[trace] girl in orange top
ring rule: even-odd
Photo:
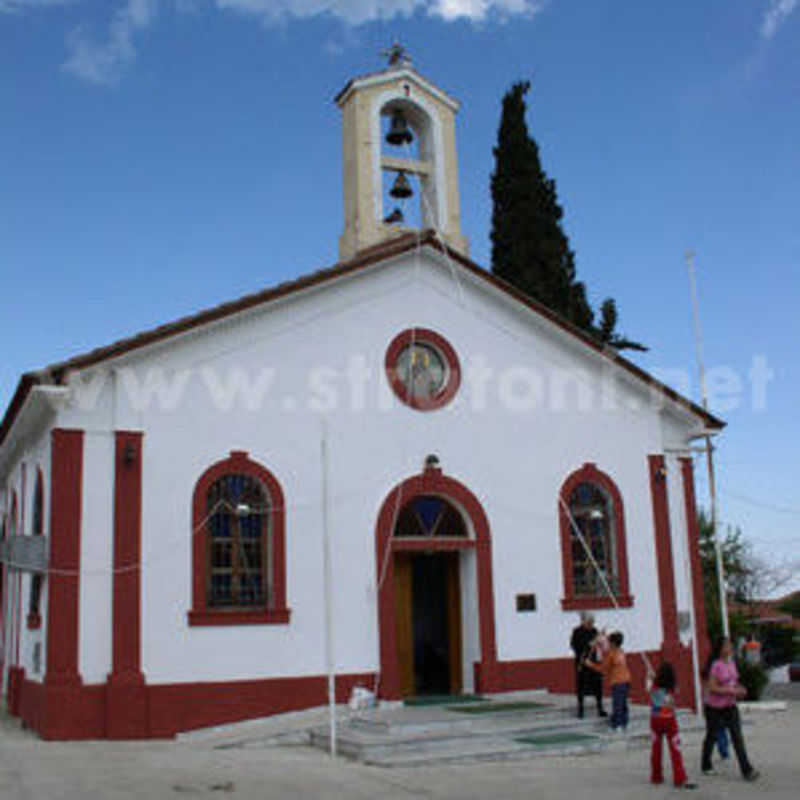
[[[587,668],[604,673],[611,687],[612,705],[612,713],[610,721],[611,729],[616,732],[619,728],[624,733],[627,729],[629,715],[628,706],[628,697],[631,680],[631,675],[626,663],[626,658],[622,646],[624,638],[621,632],[617,631],[608,636],[610,648],[603,661],[599,664],[584,662]]]

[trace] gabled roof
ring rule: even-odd
[[[32,388],[37,385],[64,385],[69,372],[86,368],[220,320],[241,312],[364,270],[377,263],[403,254],[423,246],[442,252],[462,268],[501,291],[567,333],[586,346],[631,374],[701,419],[710,428],[721,429],[725,423],[656,379],[611,348],[604,346],[545,306],[529,297],[441,242],[436,231],[429,230],[419,233],[409,233],[362,251],[351,260],[202,311],[60,362],[52,364],[38,371],[23,374],[0,425],[0,446],[4,442]]]
[[[335,97],[334,102],[341,107],[353,89],[376,85],[404,78],[408,81],[415,83],[433,96],[437,97],[456,113],[460,106],[459,101],[454,98],[424,77],[411,66],[406,65],[399,67],[391,67],[381,71],[370,73],[351,79]]]

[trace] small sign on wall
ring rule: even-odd
[[[536,612],[536,595],[532,593],[529,594],[518,594],[516,597],[516,608],[517,612]]]

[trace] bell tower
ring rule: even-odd
[[[345,227],[339,243],[339,260],[348,261],[360,251],[410,231],[435,228],[449,245],[467,256],[469,243],[461,233],[455,124],[459,103],[418,74],[404,48],[396,43],[387,51],[388,67],[383,71],[351,80],[335,99],[343,114],[343,155]]]

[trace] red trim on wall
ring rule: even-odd
[[[705,664],[710,651],[710,643],[708,639],[703,578],[700,554],[700,535],[695,494],[693,462],[690,457],[682,457],[681,462],[686,520],[687,524],[687,539],[691,573],[694,616],[700,664]]]
[[[180,732],[321,706],[327,702],[327,678],[323,676],[304,676],[220,683],[190,683],[135,687],[128,687],[128,691],[138,693],[136,702],[145,706],[144,722],[138,728],[128,724],[126,732],[121,732],[117,720],[116,734],[108,728],[108,721],[116,719],[116,712],[125,709],[111,701],[107,684],[63,688],[58,696],[59,704],[54,704],[46,686],[26,679],[23,671],[16,679],[19,714],[26,725],[46,740],[82,740],[111,738],[144,739],[171,738]],[[336,675],[336,703],[345,703],[356,685],[373,686],[376,677],[374,673]]]
[[[83,464],[83,430],[54,429],[51,434],[50,570],[48,597],[47,658],[45,684],[49,687],[80,687],[81,681],[78,671],[79,589]]]
[[[488,519],[478,499],[464,485],[435,468],[429,468],[422,474],[407,479],[392,490],[381,506],[376,526],[376,572],[382,578],[378,598],[378,617],[381,670],[379,693],[382,698],[396,699],[400,697],[400,681],[396,639],[394,559],[387,555],[387,550],[417,549],[407,547],[409,539],[394,540],[393,536],[397,510],[416,496],[434,494],[451,501],[464,511],[472,525],[476,552],[479,624],[479,635],[481,648],[480,683],[474,690],[487,692],[496,691],[498,683],[491,542],[491,537]],[[433,538],[425,541],[426,549],[437,551],[452,549],[449,545],[450,540],[438,541]]]
[[[660,607],[661,613],[663,642],[665,646],[679,641],[679,634],[673,558],[667,488],[667,473],[664,455],[648,455],[648,461],[655,539]]]
[[[284,494],[278,481],[272,473],[259,463],[252,461],[244,451],[231,451],[230,457],[217,462],[204,472],[195,486],[192,504],[192,568],[193,572],[192,591],[192,608],[187,615],[189,625],[288,624],[291,614],[286,604],[285,523],[285,505]],[[271,504],[270,514],[272,535],[272,577],[273,595],[271,609],[236,609],[226,610],[206,607],[206,560],[207,554],[204,522],[207,516],[206,500],[208,488],[218,479],[228,473],[247,474],[259,479],[266,488]]]
[[[141,548],[143,433],[130,431],[116,431],[114,465],[114,509],[112,637],[112,672],[108,675],[106,705],[106,736],[111,739],[131,739],[144,735],[148,727],[146,695],[144,691],[145,678],[141,670],[140,642],[141,638]]]
[[[189,624],[193,626],[241,625],[288,624],[290,620],[290,613],[289,609],[275,610],[257,610],[253,611],[243,610],[208,609],[203,611],[190,611],[188,615]]]
[[[417,539],[405,538],[392,538],[392,551],[419,552],[427,552],[433,549],[440,552],[445,552],[475,549],[476,545],[476,541],[471,539],[447,539],[441,538],[437,539],[421,538]],[[432,549],[431,544],[432,540],[436,543],[436,547]]]
[[[387,350],[385,358],[385,370],[387,378],[394,392],[403,403],[417,410],[430,411],[441,408],[451,401],[457,392],[461,381],[461,367],[456,351],[444,337],[432,330],[425,328],[412,328],[402,332],[393,339]],[[437,394],[430,398],[420,398],[409,392],[409,388],[397,374],[397,361],[402,351],[413,343],[430,345],[441,355],[447,365],[447,379],[445,384]]]
[[[13,716],[20,716],[20,711],[21,695],[25,672],[24,668],[19,666],[10,666],[8,670],[7,681],[7,694],[6,699],[8,713]]]
[[[571,494],[579,484],[586,482],[598,485],[608,492],[612,502],[615,518],[615,532],[619,589],[616,603],[621,607],[632,607],[634,599],[630,592],[629,586],[624,505],[622,496],[616,484],[609,475],[599,470],[594,463],[585,463],[582,467],[568,476],[561,488],[558,503],[558,511],[560,530],[564,595],[561,602],[563,610],[573,610],[611,608],[615,605],[609,596],[579,596],[575,594],[572,563],[571,537],[572,533],[569,516],[565,510],[564,505],[568,505]]]
[[[113,599],[112,670],[111,681],[141,683],[143,679],[140,666],[141,608],[141,546],[142,432],[116,431],[115,436],[114,486]]]
[[[535,689],[546,689],[552,692],[562,694],[573,694],[575,690],[575,674],[574,659],[570,658],[509,661],[501,661],[498,666],[501,677],[501,691],[517,691]],[[693,692],[691,650],[681,646],[679,651],[674,654],[671,660],[677,671],[679,680],[678,703],[681,707],[693,707]],[[626,662],[631,672],[632,678],[630,700],[639,703],[649,703],[646,688],[646,666],[641,652],[626,652]],[[661,651],[648,651],[644,653],[655,669],[664,657]],[[604,691],[609,694],[609,685],[604,681]]]
[[[571,598],[562,598],[561,603],[562,610],[566,611],[585,610],[621,608],[625,608],[632,607],[634,602],[633,596],[627,594],[616,596],[616,607],[613,600],[609,597],[576,596]]]

